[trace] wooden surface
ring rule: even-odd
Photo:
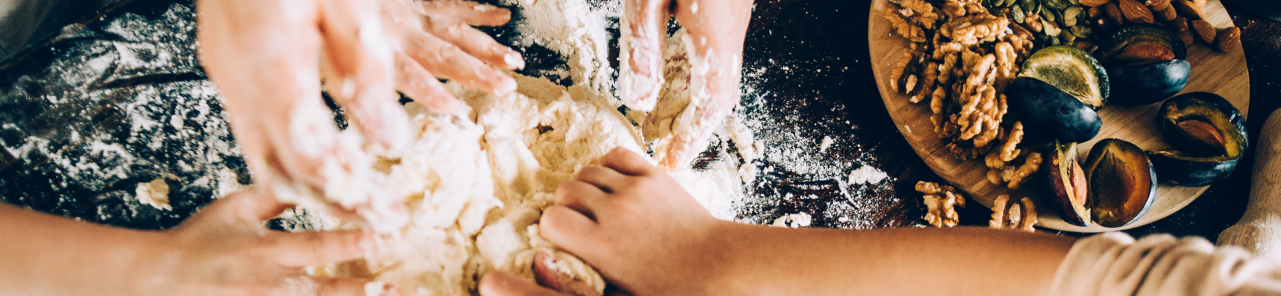
[[[988,208],[997,195],[1008,194],[1013,197],[1033,196],[1038,206],[1039,226],[1054,229],[1076,232],[1099,232],[1133,228],[1148,224],[1172,214],[1190,203],[1209,187],[1182,187],[1160,184],[1156,199],[1147,214],[1134,223],[1118,228],[1107,228],[1093,224],[1088,227],[1074,226],[1061,220],[1050,206],[1052,201],[1043,200],[1035,184],[1030,183],[1015,191],[986,181],[987,168],[981,159],[962,161],[943,148],[943,142],[933,133],[933,126],[929,119],[931,113],[927,101],[917,104],[910,103],[905,95],[893,92],[888,85],[889,74],[908,42],[891,32],[894,28],[881,16],[886,6],[895,6],[881,0],[874,1],[869,13],[869,42],[874,71],[883,102],[901,133],[930,168],[940,176],[971,195],[974,199]],[[1193,45],[1188,50],[1188,60],[1192,67],[1192,74],[1183,92],[1204,91],[1218,94],[1228,99],[1245,115],[1249,106],[1249,82],[1245,59],[1241,50],[1225,53],[1217,52],[1204,45]],[[1096,141],[1109,138],[1117,138],[1131,142],[1146,150],[1157,150],[1169,147],[1163,140],[1155,123],[1160,103],[1142,106],[1128,107],[1108,106],[1099,112],[1104,124],[1098,136],[1078,146],[1079,156],[1082,160]],[[1210,0],[1202,11],[1217,28],[1233,26],[1232,20],[1219,1]]]

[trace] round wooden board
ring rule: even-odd
[[[1184,207],[1205,191],[1208,187],[1181,187],[1164,184],[1159,185],[1157,196],[1148,212],[1137,221],[1123,227],[1109,228],[1093,224],[1087,228],[1069,224],[1060,219],[1051,207],[1029,185],[1014,191],[992,184],[985,179],[988,170],[981,158],[962,161],[943,148],[942,142],[933,131],[927,99],[916,105],[909,102],[907,96],[890,90],[887,77],[909,43],[898,35],[882,14],[887,7],[898,7],[883,0],[874,0],[870,9],[869,34],[870,53],[877,82],[884,103],[900,132],[933,171],[986,207],[991,207],[996,196],[1007,193],[1012,197],[1032,197],[1037,206],[1039,219],[1037,225],[1046,228],[1075,232],[1092,233],[1128,229],[1148,224],[1165,217]],[[1246,116],[1249,105],[1249,81],[1245,58],[1240,49],[1226,53],[1217,52],[1207,45],[1199,43],[1188,48],[1188,60],[1192,67],[1192,74],[1183,92],[1199,91],[1216,93],[1229,100]],[[1146,150],[1157,150],[1169,147],[1163,140],[1155,123],[1160,103],[1145,106],[1129,107],[1107,106],[1098,113],[1104,122],[1101,133],[1093,140],[1078,146],[1080,159],[1084,159],[1095,142],[1109,138],[1119,138],[1133,143]],[[1208,20],[1219,29],[1233,26],[1230,16],[1218,0],[1209,0],[1203,10]]]

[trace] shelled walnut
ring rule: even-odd
[[[1010,202],[1008,195],[1001,195],[994,201],[992,209],[993,213],[989,225],[991,228],[1020,230],[1030,232],[1035,232],[1034,226],[1037,221],[1037,215],[1035,206],[1030,199],[1025,197],[1016,202]]]
[[[1026,181],[1029,176],[1038,170],[1042,161],[1041,153],[1032,152],[1027,154],[1023,164],[1017,167],[1008,165],[1002,173],[1002,180],[1008,183],[1008,188],[1013,189],[1017,189]]]
[[[928,209],[925,218],[929,224],[935,227],[952,227],[956,226],[959,220],[959,216],[955,209],[956,207],[965,208],[965,198],[960,194],[953,187],[930,182],[921,181],[916,184],[916,190],[924,194],[924,203]]]

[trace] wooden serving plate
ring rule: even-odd
[[[934,172],[971,196],[971,198],[989,209],[997,195],[1008,194],[1013,198],[1032,197],[1037,206],[1038,226],[1065,231],[1088,233],[1122,230],[1142,226],[1163,218],[1186,206],[1203,193],[1208,187],[1181,187],[1164,184],[1159,185],[1156,199],[1147,213],[1134,223],[1118,228],[1106,228],[1093,223],[1088,227],[1080,227],[1066,223],[1058,217],[1048,200],[1043,200],[1033,184],[1028,184],[1016,191],[995,185],[986,180],[988,169],[981,158],[962,161],[943,148],[943,143],[933,131],[933,125],[929,119],[931,112],[927,100],[917,104],[909,103],[907,96],[890,90],[887,78],[909,42],[894,33],[891,24],[882,16],[886,7],[898,7],[884,0],[874,0],[870,9],[869,32],[870,54],[877,83],[884,103],[900,132]],[[1221,53],[1204,44],[1189,46],[1187,59],[1192,66],[1192,74],[1182,92],[1212,92],[1227,99],[1246,116],[1249,105],[1249,81],[1245,58],[1240,49],[1232,52]],[[1107,106],[1098,112],[1104,123],[1102,129],[1096,138],[1079,146],[1079,159],[1083,159],[1097,140],[1116,138],[1131,142],[1145,150],[1157,150],[1169,147],[1159,132],[1156,119],[1160,103],[1142,106],[1130,107]],[[1208,20],[1219,29],[1233,26],[1230,16],[1218,0],[1209,0],[1202,11]]]

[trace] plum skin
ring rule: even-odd
[[[1132,65],[1108,67],[1107,71],[1112,89],[1111,102],[1123,105],[1144,105],[1159,102],[1181,91],[1186,84],[1191,73],[1191,65],[1185,60],[1178,59],[1169,61]]]
[[[1089,106],[1081,102],[1076,98],[1043,81],[1028,77],[1019,77],[1009,84],[1006,91],[1010,106],[1031,130],[1049,133],[1051,137],[1068,142],[1085,142],[1095,137],[1101,129],[1102,122],[1097,113]]]

